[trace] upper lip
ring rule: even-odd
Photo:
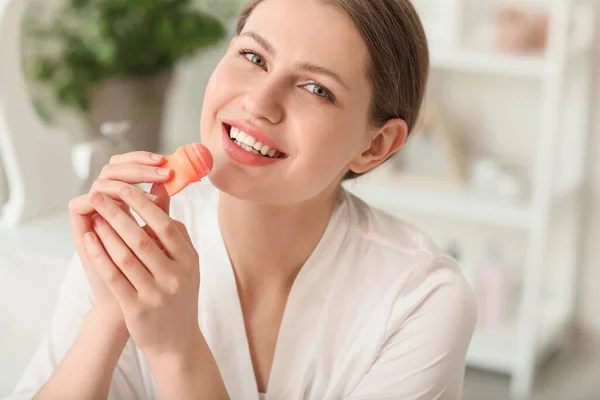
[[[240,130],[253,137],[258,141],[268,146],[272,149],[276,150],[283,154],[285,154],[266,134],[256,127],[250,123],[246,121],[230,120],[223,120],[223,123],[232,127],[235,127]]]

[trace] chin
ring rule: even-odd
[[[253,170],[248,167],[240,165],[234,162],[225,154],[220,143],[212,143],[208,146],[214,160],[214,167],[208,178],[213,186],[221,192],[237,199],[256,203],[269,204],[283,204],[294,202],[294,195],[290,196],[290,190],[283,177],[278,178],[273,175],[277,173],[273,168],[265,175],[264,170]]]
[[[260,204],[278,206],[293,205],[313,201],[329,192],[330,186],[324,188],[312,187],[299,181],[294,182],[292,186],[288,180],[280,181],[278,184],[276,179],[270,179],[267,181],[258,182],[257,180],[250,180],[247,176],[232,169],[223,168],[215,171],[209,176],[211,182],[219,191],[239,200]]]
[[[280,205],[294,202],[294,196],[290,196],[280,185],[253,182],[242,174],[233,170],[220,169],[211,174],[209,178],[213,186],[216,187],[219,191],[237,199],[254,203]]]

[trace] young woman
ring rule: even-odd
[[[170,172],[159,169],[161,156],[137,152],[114,157],[101,173],[90,194],[72,200],[70,208],[77,253],[63,286],[56,313],[46,338],[17,387],[17,394],[40,399],[245,399],[460,399],[466,353],[476,321],[473,295],[455,262],[414,226],[371,208],[342,189],[341,183],[377,167],[402,147],[418,118],[425,91],[429,65],[427,44],[421,23],[409,0],[256,0],[241,12],[237,33],[207,86],[201,121],[201,140],[213,154],[215,166],[207,183],[194,184],[169,200],[162,185]],[[152,199],[132,184],[153,182]],[[133,208],[147,224],[143,229],[127,212]]]

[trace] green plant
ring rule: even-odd
[[[26,75],[31,81],[43,84],[60,104],[73,107],[81,111],[89,111],[91,90],[100,82],[115,77],[131,77],[150,78],[171,70],[177,62],[193,55],[198,51],[219,43],[226,35],[225,23],[221,19],[201,10],[193,0],[69,0],[45,22],[38,9],[36,14],[29,13],[26,17],[24,27],[24,45],[27,50],[24,62]],[[47,120],[51,115],[38,98],[33,100],[40,116]]]

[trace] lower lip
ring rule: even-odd
[[[235,142],[231,140],[227,127],[223,123],[222,127],[223,133],[223,145],[225,152],[230,158],[239,163],[250,166],[265,166],[273,164],[283,160],[285,158],[273,158],[257,155],[247,151],[238,146]]]

